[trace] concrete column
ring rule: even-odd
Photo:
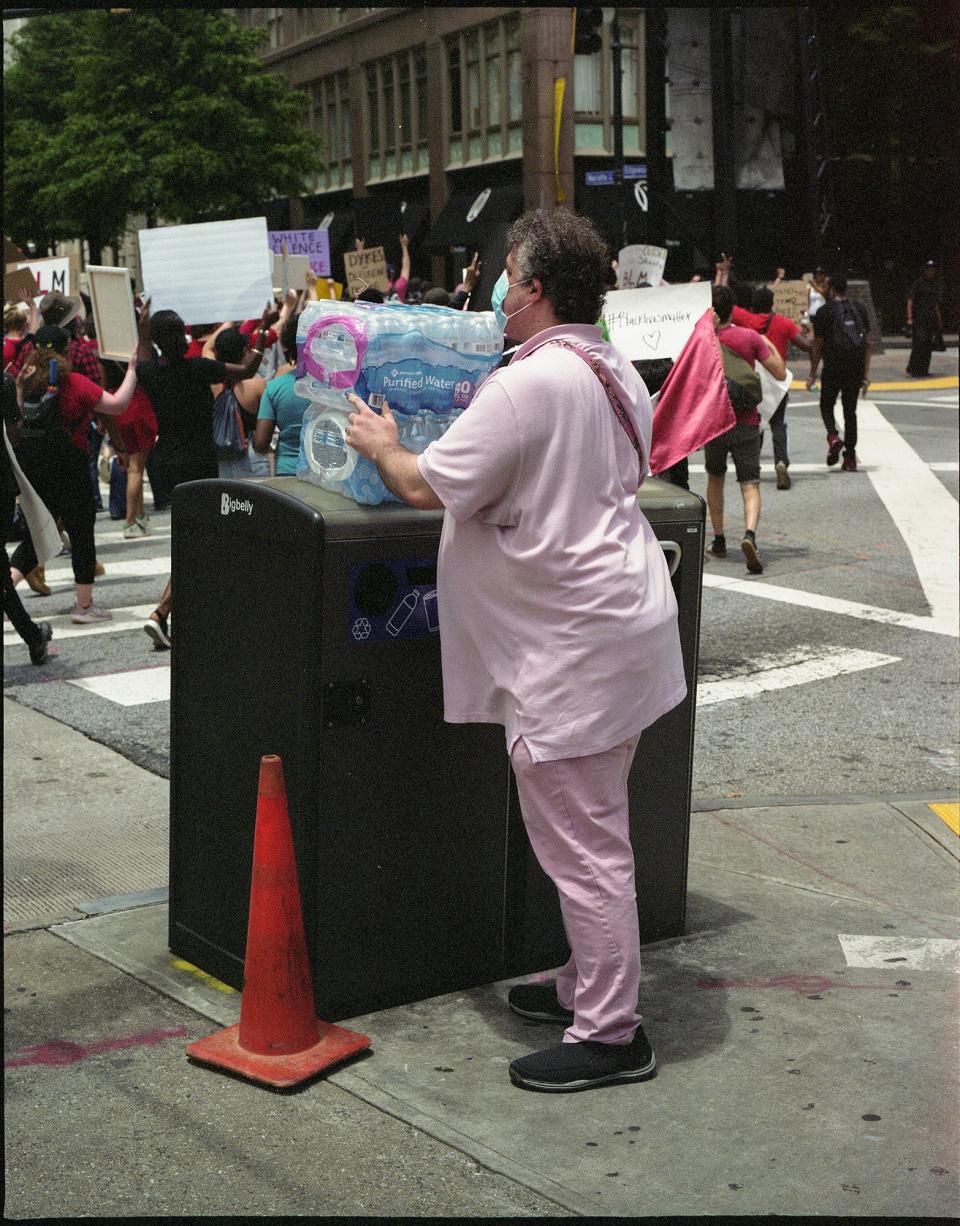
[[[356,63],[349,71],[349,85],[351,152],[353,182],[353,198],[363,198],[367,196],[368,150],[364,121],[365,93],[365,76],[361,67]]]
[[[428,135],[429,183],[429,202],[431,223],[437,219],[449,196],[448,178],[444,168],[445,162],[444,122],[441,115],[431,113]],[[428,96],[442,106],[446,95],[442,79],[443,64],[441,40],[439,36],[431,34],[426,41]],[[444,285],[446,277],[444,256],[433,254],[431,258],[431,278],[434,284]]]
[[[554,81],[560,77],[566,78],[559,149],[560,182],[566,197],[565,206],[572,209],[574,189],[573,164],[574,151],[573,60],[571,53],[572,11],[568,8],[537,8],[522,11],[520,18],[521,52],[523,63],[523,181],[525,209],[538,208],[542,203],[548,210],[556,207],[556,177],[554,171]]]

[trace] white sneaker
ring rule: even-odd
[[[122,532],[123,539],[140,539],[145,533],[138,522],[124,524],[123,534]]]
[[[79,624],[93,624],[113,619],[113,614],[91,602],[86,608],[82,608],[78,605],[71,610],[70,617],[71,622]]]
[[[135,522],[143,535],[149,535],[151,532],[149,516],[143,515],[137,517]]]

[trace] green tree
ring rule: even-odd
[[[15,241],[48,244],[59,238],[85,237],[93,254],[117,238],[131,212],[180,223],[229,217],[254,210],[258,201],[303,191],[309,176],[323,168],[317,140],[303,125],[307,96],[290,88],[286,79],[265,70],[257,53],[264,31],[246,28],[221,11],[172,7],[115,14],[100,10],[34,18],[15,37],[16,59],[4,76],[4,228]]]

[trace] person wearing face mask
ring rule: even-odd
[[[445,508],[437,575],[445,720],[503,723],[528,834],[538,860],[557,886],[571,956],[553,984],[521,984],[511,990],[507,1004],[522,1017],[565,1025],[563,1041],[512,1062],[509,1077],[521,1088],[559,1092],[648,1079],[657,1068],[638,1007],[640,952],[633,853],[629,839],[627,778],[641,732],[686,697],[675,600],[663,552],[637,503],[636,490],[648,474],[653,414],[647,390],[628,360],[602,337],[598,325],[608,274],[606,247],[590,222],[561,209],[527,214],[511,227],[505,268],[493,291],[492,306],[508,340],[519,342],[509,364],[489,375],[462,416],[418,457],[401,446],[388,404],[379,415],[354,395],[346,442],[375,463],[387,488],[416,508]]]

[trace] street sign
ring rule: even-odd
[[[625,181],[632,180],[643,179],[647,179],[647,167],[645,163],[637,164],[624,164],[623,171],[623,177]]]
[[[616,179],[614,170],[602,170],[598,171],[589,171],[585,172],[585,182],[587,186],[615,185]]]

